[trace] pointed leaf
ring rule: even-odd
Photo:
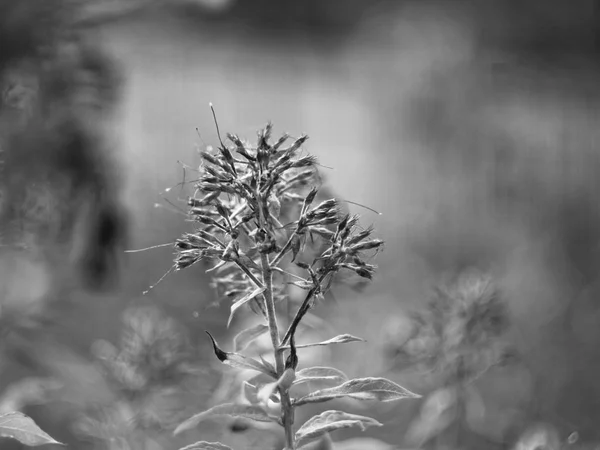
[[[253,341],[269,330],[268,326],[264,324],[259,324],[252,327],[246,329],[237,334],[233,339],[234,348],[234,352],[238,352],[242,351]]]
[[[305,382],[310,382],[314,381],[319,382],[330,382],[338,384],[348,381],[348,377],[344,373],[337,369],[329,367],[312,367],[299,370],[296,374],[296,379],[294,384],[299,384]]]
[[[260,388],[260,389],[257,394],[257,399],[258,397],[259,402],[266,404],[270,398],[274,395],[277,390],[279,382],[275,381],[276,382],[269,383]]]
[[[259,391],[258,387],[244,380],[243,385],[243,389],[244,397],[253,405],[260,403],[259,399],[258,398],[258,391]]]
[[[228,403],[216,406],[193,416],[182,423],[175,429],[174,434],[175,435],[195,427],[203,421],[211,417],[224,415],[248,419],[260,422],[272,422],[274,421],[261,406],[253,405],[245,405]]]
[[[292,251],[292,260],[290,261],[294,262],[297,256],[300,251],[301,243],[301,239],[299,235],[298,234],[294,234],[292,241],[291,247]]]
[[[39,428],[31,418],[19,412],[11,412],[0,415],[0,436],[12,438],[18,441],[22,444],[33,447],[48,444],[53,444],[64,445],[53,438]]]
[[[225,364],[235,368],[238,368],[254,370],[270,376],[275,379],[277,378],[274,368],[265,361],[261,362],[255,360],[237,353],[227,352],[224,351],[219,348],[217,343],[210,333],[206,331],[212,342],[215,354],[220,361]]]
[[[260,395],[261,390],[266,386],[271,384],[273,382],[267,381],[264,379],[263,375],[258,375],[250,380],[243,382],[244,396],[251,404],[259,404],[263,401]],[[278,393],[274,393],[268,398],[275,403],[279,403],[280,401]]]
[[[269,370],[268,376],[269,375],[270,375],[275,378],[277,378],[276,374],[276,370],[272,363],[271,363],[263,358],[262,356],[259,356],[263,365]]]
[[[304,344],[300,345],[296,345],[296,348],[304,348],[318,346],[324,346],[332,344],[346,343],[353,342],[367,342],[363,339],[349,334],[343,334],[334,337],[328,340],[316,343]],[[284,348],[289,348],[289,346],[285,346]]]
[[[220,261],[220,262],[216,264],[216,265],[206,270],[206,273],[209,273],[217,270],[229,263],[231,261]]]
[[[367,377],[369,378],[352,379],[336,387],[318,390],[296,400],[294,404],[298,406],[309,403],[319,403],[342,397],[348,397],[360,400],[376,400],[384,402],[393,401],[408,398],[420,398],[420,395],[414,393],[385,378],[381,378]]]
[[[298,446],[303,445],[330,432],[344,428],[359,427],[362,431],[371,426],[382,426],[382,424],[373,418],[348,413],[341,411],[330,410],[313,417],[303,424],[301,428],[297,431],[295,436]]]
[[[200,441],[182,448],[179,450],[232,450],[230,447],[225,445],[218,442],[213,443],[204,441]]]
[[[264,292],[267,288],[263,287],[262,288],[258,288],[251,292],[247,294],[233,303],[230,310],[230,313],[227,324],[228,328],[235,312],[242,306]]]

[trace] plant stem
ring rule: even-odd
[[[284,370],[283,357],[280,353],[276,351],[279,347],[279,333],[275,309],[273,296],[272,275],[272,271],[269,265],[267,255],[265,254],[261,254],[261,260],[263,275],[263,285],[265,288],[263,295],[265,302],[268,323],[272,344],[276,355],[275,359],[277,375],[281,376]]]
[[[315,288],[312,288],[307,294],[292,321],[286,332],[282,341],[281,340],[281,345],[285,345],[289,340],[292,334],[294,334],[297,327],[303,317],[309,309],[309,302],[313,297],[315,293]]]
[[[278,377],[282,376],[285,370],[283,356],[283,352],[279,351],[280,341],[278,326],[273,295],[272,269],[269,263],[268,256],[264,253],[260,254],[263,279],[263,283],[265,290],[263,294],[274,355],[276,368]],[[286,389],[280,388],[282,422],[285,432],[286,450],[295,450],[293,426],[294,417],[290,397]],[[260,203],[259,208],[259,218],[262,229],[266,229],[266,220],[262,211],[267,211],[265,198],[259,194]]]
[[[291,335],[295,333],[296,329],[304,315],[309,311],[310,307],[310,300],[313,298],[320,288],[321,283],[322,283],[326,276],[326,271],[318,279],[318,285],[310,289],[298,310],[286,332],[282,341],[280,345],[285,345],[290,339]]]
[[[294,237],[295,237],[297,233],[297,229],[291,235],[288,240],[284,246],[281,250],[270,263],[271,267],[275,267],[281,260],[290,249],[292,245]]]
[[[263,284],[258,280],[244,264],[239,261],[236,261],[236,264],[248,277],[256,286],[258,288],[262,288]],[[263,315],[269,320],[269,316],[263,305],[258,301],[257,304]],[[278,329],[277,332],[278,335]]]

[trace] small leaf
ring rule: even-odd
[[[31,418],[19,412],[10,412],[5,414],[0,415],[0,436],[12,438],[27,446],[38,446],[48,444],[53,444],[64,445],[53,438],[39,428]]]
[[[248,328],[244,330],[239,333],[233,338],[234,350],[235,352],[239,352],[244,350],[250,343],[259,337],[263,334],[269,329],[267,325],[263,324],[258,324],[258,325]]]
[[[310,382],[314,381],[321,382],[332,382],[338,384],[342,383],[348,380],[348,378],[344,373],[337,369],[329,367],[312,367],[299,370],[296,374],[296,379],[294,384],[299,384],[305,382]]]
[[[276,381],[265,385],[258,390],[257,396],[258,400],[266,404],[269,399],[276,394],[277,389],[283,389],[284,391],[288,391],[296,377],[294,369],[288,368],[284,372],[280,378]]]
[[[230,262],[231,261],[221,261],[214,266],[206,270],[206,273],[210,273],[211,272],[216,271]]]
[[[272,382],[266,380],[264,374],[260,374],[247,381],[243,381],[243,389],[244,397],[252,404],[260,404],[262,400],[260,396],[260,391],[266,386],[272,383]],[[277,393],[275,393],[268,398],[275,403],[280,403],[280,400]]]
[[[247,294],[233,303],[230,310],[230,313],[227,324],[227,327],[229,327],[234,314],[239,308],[258,296],[263,293],[267,289],[264,287],[258,288],[251,292]]]
[[[381,378],[367,377],[369,378],[352,379],[336,387],[318,390],[296,400],[293,405],[298,406],[309,403],[319,403],[342,397],[348,397],[360,400],[376,400],[384,402],[393,401],[408,398],[420,398],[420,395],[414,393],[385,378]]]
[[[367,342],[363,339],[349,334],[342,334],[344,335],[339,335],[328,340],[316,343],[304,344],[300,345],[296,345],[296,348],[304,348],[318,346],[324,346],[332,344],[346,343],[355,342]],[[287,346],[283,347],[284,348],[290,348]]]
[[[174,434],[175,435],[193,428],[206,419],[211,417],[224,415],[248,419],[260,422],[272,422],[274,421],[261,406],[253,405],[244,405],[228,403],[216,406],[193,416],[182,423],[175,429]]]
[[[225,445],[218,442],[213,443],[204,441],[200,441],[182,448],[179,450],[232,450],[230,447]]]
[[[264,360],[262,363],[250,358],[237,353],[227,352],[221,350],[215,340],[210,333],[206,331],[212,342],[215,354],[220,361],[225,364],[235,368],[250,369],[263,373],[270,376],[275,379],[278,378],[272,365],[268,366]]]
[[[294,234],[292,240],[291,248],[292,250],[292,260],[290,261],[294,262],[297,256],[300,251],[301,245],[301,239],[299,235],[298,234]]]
[[[298,446],[303,445],[332,431],[345,428],[358,427],[363,431],[372,426],[382,426],[382,424],[376,420],[369,417],[351,414],[341,411],[330,410],[313,417],[303,424],[301,428],[297,431],[295,436]]]
[[[243,384],[243,389],[244,397],[253,405],[260,403],[259,399],[258,398],[258,387],[249,383],[250,382],[244,381]]]
[[[269,383],[265,385],[258,391],[257,396],[258,400],[263,403],[266,404],[271,397],[273,395],[274,395],[278,387],[278,383],[277,381],[275,382]]]
[[[268,375],[272,376],[273,378],[277,378],[276,374],[276,370],[272,363],[271,363],[263,358],[263,357],[259,355],[260,358],[262,363],[269,371]]]

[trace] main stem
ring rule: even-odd
[[[281,377],[285,371],[283,353],[279,351],[280,343],[280,339],[276,314],[273,293],[272,269],[266,254],[260,253],[263,281],[265,289],[263,294],[267,316],[268,323],[274,354],[277,376]],[[294,419],[290,396],[286,389],[280,388],[282,422],[285,433],[286,450],[295,450],[293,427],[293,423]],[[266,230],[266,219],[263,215],[263,208],[259,206],[259,215],[261,226]],[[265,201],[261,196],[261,203]]]

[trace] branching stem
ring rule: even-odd
[[[280,343],[279,333],[273,294],[272,270],[269,262],[268,257],[264,252],[260,254],[263,279],[263,284],[265,288],[263,295],[272,345],[274,354],[276,369],[278,377],[282,376],[285,369],[284,365],[283,354],[279,349]],[[293,423],[294,420],[293,409],[287,389],[279,389],[281,404],[282,423],[284,428],[285,434],[286,450],[295,450]],[[265,197],[257,193],[260,204],[258,209],[259,211],[259,223],[263,229],[267,229],[266,219],[262,211],[268,211]]]
[[[291,248],[293,241],[293,240],[297,233],[297,230],[292,233],[290,237],[284,246],[281,250],[274,258],[270,263],[270,267],[275,267],[288,252]]]

